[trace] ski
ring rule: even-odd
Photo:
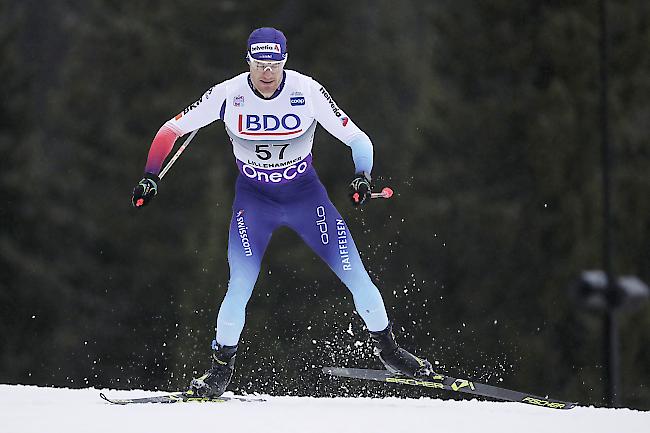
[[[121,399],[109,398],[104,393],[100,393],[101,398],[110,403],[118,405],[150,403],[163,403],[196,402],[202,403],[206,402],[215,403],[221,403],[233,401],[248,402],[264,402],[264,399],[247,397],[235,396],[203,397],[196,397],[193,393],[185,391],[186,392],[175,392],[157,396],[136,398]]]
[[[323,367],[323,372],[333,376],[361,379],[408,385],[466,393],[512,402],[519,402],[554,409],[567,410],[575,407],[576,403],[562,401],[533,395],[490,385],[433,373],[425,378],[412,378],[392,373],[387,370],[359,369],[353,368]]]

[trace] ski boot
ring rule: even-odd
[[[392,329],[392,325],[390,322],[386,329],[376,332],[370,332],[370,335],[375,345],[374,352],[380,359],[386,368],[391,372],[415,378],[428,376],[433,373],[432,365],[426,360],[417,357],[397,345]]]
[[[224,393],[231,380],[233,374],[236,354],[237,346],[223,346],[218,344],[215,339],[212,343],[212,366],[204,375],[191,381],[189,393],[190,392],[199,397],[219,397]]]

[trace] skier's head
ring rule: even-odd
[[[250,78],[255,88],[263,95],[268,98],[277,90],[282,80],[283,74],[283,68],[287,58],[287,49],[286,38],[282,32],[276,29],[267,27],[254,30],[248,38],[246,59],[250,67]]]
[[[274,28],[268,27],[255,29],[249,36],[247,46],[247,58],[265,61],[285,61],[287,58],[287,43],[286,38],[282,32]]]

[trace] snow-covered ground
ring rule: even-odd
[[[321,433],[367,432],[396,433],[406,432],[475,433],[532,433],[536,432],[569,433],[638,433],[650,431],[650,413],[624,409],[602,409],[578,407],[567,411],[552,410],[515,403],[499,403],[472,401],[446,401],[435,399],[404,399],[269,397],[262,403],[188,403],[115,406],[101,400],[97,389],[77,390],[14,385],[0,385],[0,431],[4,433],[62,433],[83,432],[104,433],[180,432]],[[103,390],[110,397],[123,398],[156,395],[152,392]]]

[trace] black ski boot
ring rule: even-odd
[[[231,380],[233,374],[237,348],[237,346],[222,346],[213,341],[212,366],[204,375],[191,381],[190,388],[190,392],[199,397],[217,397],[222,395],[225,391]]]
[[[433,371],[431,364],[426,360],[417,357],[397,345],[392,329],[392,325],[390,322],[388,327],[382,331],[369,333],[375,345],[374,353],[378,356],[387,369],[392,372],[415,378],[430,375]]]

